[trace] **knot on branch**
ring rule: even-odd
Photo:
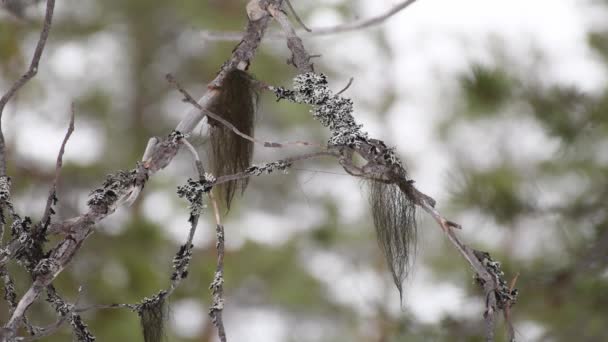
[[[61,267],[59,263],[54,259],[50,258],[46,258],[41,260],[40,260],[33,270],[33,274],[35,278],[40,277],[44,277],[48,275],[51,275],[57,272],[57,270]]]
[[[185,134],[179,131],[175,130],[174,130],[169,134],[168,138],[170,142],[171,143],[176,145],[180,143],[182,139],[186,138]]]
[[[144,167],[148,170],[154,173],[166,167],[176,155],[182,142],[186,135],[180,131],[174,130],[169,134],[165,140],[161,141],[157,141],[156,145],[153,146],[148,159],[144,161]]]
[[[246,10],[248,17],[251,21],[257,21],[267,16],[268,15],[266,9],[269,4],[269,0],[250,0],[246,6]]]
[[[131,170],[127,171],[121,170],[118,172],[108,175],[101,187],[94,190],[90,193],[90,197],[86,204],[94,211],[100,213],[107,213],[112,211],[113,207],[120,198],[124,196],[135,183],[136,177],[136,170]]]
[[[185,244],[181,246],[173,259],[173,264],[174,272],[172,273],[171,280],[173,281],[183,279],[187,277],[189,264],[191,260],[192,256],[192,252],[193,244]]]
[[[406,172],[400,159],[396,156],[394,147],[389,147],[381,140],[369,138],[371,139],[367,139],[366,144],[361,146],[358,150],[361,155],[370,163],[387,167],[396,173],[396,179],[406,178]]]
[[[245,171],[246,174],[254,176],[258,176],[264,174],[269,174],[277,170],[287,173],[287,168],[291,167],[291,163],[282,160],[274,162],[269,163],[265,163],[258,165],[253,165],[247,168]]]
[[[11,226],[11,234],[13,237],[18,238],[21,243],[24,243],[25,237],[21,237],[29,234],[31,227],[32,222],[30,218],[26,216],[22,220],[20,217],[16,217]]]
[[[475,255],[492,277],[496,285],[494,291],[496,296],[498,309],[504,309],[511,306],[516,302],[518,294],[518,289],[511,288],[504,279],[504,273],[501,268],[501,263],[492,259],[489,253],[480,251],[474,251]],[[483,286],[485,284],[485,280],[477,276],[476,279],[479,284]]]

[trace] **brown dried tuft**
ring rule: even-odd
[[[234,69],[227,73],[216,99],[209,110],[232,124],[241,132],[253,137],[256,105],[258,98],[252,77],[247,72]],[[212,118],[207,118],[211,128],[210,138],[211,146],[209,155],[210,159],[211,169],[216,177],[241,172],[251,165],[253,153],[253,143],[237,135],[231,130]],[[236,191],[244,192],[248,184],[248,178],[229,182],[216,186],[217,194],[229,210]]]

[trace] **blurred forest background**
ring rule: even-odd
[[[519,273],[520,297],[512,312],[520,341],[608,341],[608,92],[608,1],[457,1],[421,0],[380,26],[360,31],[321,37],[303,36],[309,52],[323,55],[315,61],[317,70],[328,75],[333,89],[341,89],[352,75],[354,83],[345,94],[354,100],[356,117],[372,135],[395,145],[421,190],[436,198],[447,216],[463,225],[462,238],[474,248],[488,251],[503,264],[509,278]],[[237,200],[226,220],[226,330],[231,341],[481,341],[483,300],[471,270],[431,220],[420,214],[420,238],[414,270],[406,282],[403,307],[375,239],[363,184],[345,174],[333,161],[309,161],[284,174],[253,178],[245,196]],[[239,32],[246,25],[245,1],[64,0],[57,3],[55,21],[38,76],[11,102],[3,118],[17,210],[38,219],[42,214],[57,152],[68,123],[70,102],[76,106],[76,132],[67,147],[59,195],[58,218],[67,219],[85,210],[88,193],[111,171],[130,168],[141,158],[148,137],[170,133],[188,107],[163,77],[170,72],[197,97],[229,56],[235,43],[204,39],[203,30]],[[190,156],[184,153],[167,169],[155,176],[133,207],[121,209],[103,222],[55,284],[68,300],[74,300],[79,286],[84,286],[79,304],[134,303],[168,285],[172,257],[188,233],[187,204],[176,196],[175,189],[195,173]],[[206,215],[198,232],[190,274],[171,301],[171,320],[167,341],[215,341],[215,332],[206,313],[211,299],[208,287],[216,265],[212,215]],[[21,18],[0,10],[0,88],[3,92],[26,69],[41,27],[44,2],[28,7]],[[325,142],[327,134],[303,106],[275,102],[272,94],[262,94],[256,129],[257,136],[276,141],[295,140]],[[378,15],[395,3],[391,1],[312,0],[292,2],[310,27],[324,27]],[[99,341],[142,341],[137,314],[123,310],[100,310],[82,315]],[[284,63],[289,54],[284,41],[267,38],[250,68],[257,78],[270,84],[289,86],[295,70]],[[304,152],[302,148],[264,150],[256,146],[256,161],[269,161]],[[54,321],[54,313],[42,304],[30,309],[31,318],[42,325]],[[69,341],[69,328],[44,341]],[[19,295],[30,285],[23,271],[17,283]],[[5,322],[7,311],[1,302],[0,321]],[[204,152],[205,140],[201,137],[196,146]]]

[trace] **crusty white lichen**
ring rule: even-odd
[[[272,88],[278,99],[285,99],[297,103],[307,104],[313,107],[310,113],[324,126],[329,128],[331,135],[328,141],[328,146],[346,146],[352,148],[361,148],[365,146],[381,147],[371,151],[375,156],[376,162],[380,162],[385,165],[403,167],[400,161],[395,154],[393,148],[386,147],[383,142],[369,138],[367,132],[362,130],[362,125],[357,124],[353,115],[354,110],[352,100],[332,92],[329,88],[326,76],[322,74],[306,73],[294,77],[293,90],[282,88]]]
[[[264,174],[269,174],[277,170],[287,173],[287,170],[292,164],[285,161],[279,160],[281,161],[277,161],[268,163],[264,163],[257,165],[255,164],[247,168],[245,171],[248,175],[257,176]]]
[[[329,145],[342,145],[353,146],[368,139],[367,133],[362,131],[361,126],[356,123],[353,116],[353,102],[349,99],[335,94],[329,89],[326,76],[322,74],[309,73],[299,75],[294,79],[293,90],[289,90],[282,88],[275,88],[275,93],[279,99],[287,99],[293,102],[307,104],[313,106],[311,112],[316,119],[324,126],[329,128],[332,135],[329,140]]]
[[[181,246],[172,261],[174,270],[171,277],[171,281],[179,280],[187,277],[188,273],[188,269],[192,256],[192,252],[193,244],[188,243]]]
[[[7,202],[10,200],[10,178],[8,177],[0,177],[0,203]]]
[[[498,308],[503,309],[508,305],[514,304],[517,300],[518,294],[518,290],[510,287],[504,278],[504,273],[501,268],[501,263],[492,259],[489,253],[485,252],[477,252],[475,254],[480,261],[493,278],[497,285],[496,292],[497,302]],[[483,284],[483,279],[477,276],[477,281]]]
[[[210,192],[216,180],[215,176],[209,173],[205,173],[203,179],[199,180],[188,179],[187,184],[178,187],[177,193],[180,198],[185,198],[189,202],[190,216],[190,221],[194,217],[199,215],[205,207],[203,200],[204,199],[204,195]]]

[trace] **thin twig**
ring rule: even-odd
[[[216,223],[216,234],[217,240],[216,244],[217,254],[217,265],[213,280],[210,286],[212,293],[212,304],[209,310],[209,314],[218,331],[218,337],[221,342],[226,342],[227,339],[222,315],[224,307],[223,289],[224,277],[224,245],[225,233],[224,228],[221,222],[221,215],[217,201],[214,197],[212,190],[209,195],[213,207]]]
[[[322,36],[349,32],[372,27],[383,23],[398,13],[414,3],[417,0],[407,0],[409,1],[404,1],[394,6],[384,13],[378,16],[340,25],[324,28],[314,28],[309,32],[302,31],[298,32],[305,36]],[[214,31],[206,30],[201,32],[202,39],[206,41],[238,41],[243,37],[241,32]],[[275,40],[284,38],[279,32],[270,32],[264,38]]]
[[[246,29],[244,33],[239,34],[238,44],[234,49],[230,58],[222,67],[222,68],[215,78],[208,85],[208,91],[196,102],[204,108],[208,107],[219,93],[218,89],[220,88],[228,71],[236,68],[242,70],[246,70],[254,57],[257,49],[264,35],[271,18],[269,14],[265,14],[261,17],[254,21],[249,19]],[[198,109],[191,108],[177,126],[176,130],[186,134],[191,132],[204,117],[206,113]],[[275,2],[279,0],[270,0],[270,2]]]
[[[287,44],[288,48],[291,50],[292,54],[290,61],[298,70],[301,73],[314,72],[314,68],[311,62],[310,64],[311,57],[304,47],[301,38],[296,33],[288,18],[281,9],[279,5],[273,5],[275,4],[268,6],[268,11],[272,16],[280,25],[286,36]]]
[[[486,296],[486,310],[484,313],[484,320],[485,324],[484,326],[485,334],[484,332],[486,342],[493,342],[495,339],[495,329],[496,323],[497,311],[495,307],[496,303],[496,299],[493,293],[487,293]]]
[[[56,201],[57,188],[63,163],[63,157],[65,150],[66,145],[74,130],[74,126],[75,114],[74,105],[72,102],[71,108],[71,112],[69,126],[59,151],[56,162],[55,175],[49,194],[47,201],[46,206],[41,223],[43,229],[47,229],[46,228],[50,222],[50,219],[52,207]]]
[[[55,0],[47,0],[46,12],[43,27],[28,69],[12,86],[0,99],[0,177],[5,176],[6,174],[6,155],[4,138],[2,134],[1,122],[3,111],[6,105],[9,101],[19,90],[22,87],[37,74],[40,60],[51,28],[54,8]]]
[[[52,335],[57,332],[60,328],[76,310],[76,308],[81,297],[82,287],[79,287],[78,294],[74,303],[70,305],[69,311],[61,315],[59,319],[54,323],[37,331],[35,335],[26,337],[20,337],[15,340],[19,341],[25,341],[23,342],[35,341]]]
[[[200,211],[192,214],[189,220],[191,224],[188,236],[183,248],[185,248],[184,254],[191,253],[193,246],[193,241],[197,228],[200,215]],[[166,296],[169,297],[179,286],[184,278],[183,274],[186,274],[190,259],[188,258],[186,262],[181,269],[177,270],[172,277],[170,288],[166,292]],[[197,151],[185,138],[181,141],[186,146],[193,156],[199,177],[201,181],[205,179],[205,171]]]
[[[115,304],[98,304],[77,308],[73,311],[77,313],[95,310],[117,309],[128,309],[133,311],[136,310],[136,304],[135,304],[113,303]]]
[[[515,335],[515,329],[512,322],[511,315],[511,309],[512,303],[508,302],[505,307],[503,311],[503,315],[505,320],[507,333],[507,337],[509,342],[513,342],[516,340]],[[519,271],[514,277],[511,282],[509,286],[509,290],[511,293],[514,289],[520,275]]]
[[[312,32],[312,30],[305,25],[297,13],[292,5],[290,0],[285,0],[291,12],[294,16],[296,20],[304,30],[308,32]]]
[[[302,161],[319,157],[323,156],[327,156],[338,157],[337,152],[331,151],[321,151],[295,156],[286,158],[278,161],[286,164],[290,164],[295,162]],[[226,175],[218,177],[214,183],[214,186],[231,181],[238,180],[254,176],[254,174],[249,173],[245,171],[236,174],[230,175]]]
[[[336,93],[336,95],[339,95],[345,92],[352,84],[354,80],[353,76],[352,78],[351,76],[347,84],[343,89]]]
[[[382,23],[396,14],[413,4],[417,0],[406,0],[394,6],[386,12],[378,16],[354,22],[336,26],[332,27],[317,29],[313,29],[311,35],[327,35],[340,33],[358,30],[368,28]]]
[[[213,119],[219,122],[226,127],[231,130],[237,135],[247,140],[268,148],[284,148],[288,146],[319,147],[320,148],[324,147],[321,144],[303,141],[275,142],[259,140],[244,133],[239,130],[232,124],[218,115],[203,107],[198,103],[194,99],[181,84],[177,81],[173,75],[167,73],[166,77],[167,81],[174,85],[179,92],[184,96],[184,100],[189,103],[202,112]]]

